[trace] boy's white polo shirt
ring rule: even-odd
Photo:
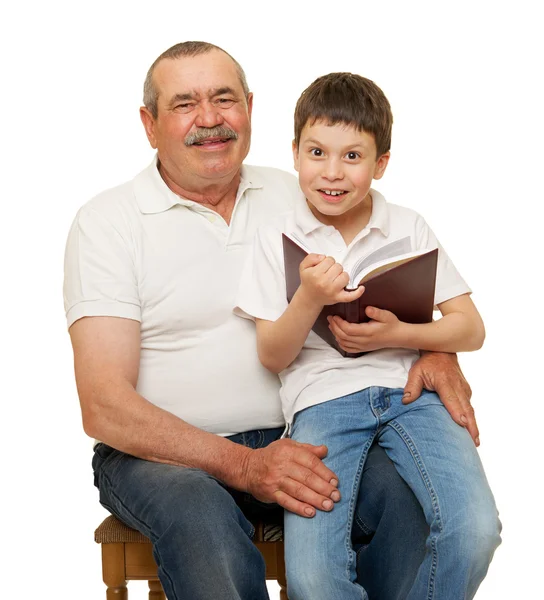
[[[215,212],[174,194],[161,179],[155,162],[128,183],[102,193],[80,209],[71,228],[66,249],[64,295],[68,326],[86,316],[111,316],[132,319],[141,322],[141,357],[137,391],[152,403],[207,431],[227,435],[255,429],[282,426],[284,422],[279,401],[279,380],[260,365],[256,351],[254,324],[231,314],[241,271],[258,226],[292,207],[296,195],[300,193],[296,177],[276,169],[244,166],[230,226]]]
[[[311,212],[302,196],[293,211],[283,214],[258,230],[252,252],[246,262],[236,301],[235,313],[241,316],[276,321],[287,308],[282,241],[282,233],[294,233],[311,251],[331,256],[348,271],[358,259],[393,241],[407,237],[411,240],[412,250],[439,248],[435,300],[437,304],[465,293],[470,293],[470,289],[460,275],[424,219],[411,209],[387,203],[379,192],[371,190],[373,202],[372,213],[369,223],[347,247],[340,233],[333,227],[322,224]],[[407,349],[385,349],[368,353],[358,358],[344,358],[311,330],[298,358],[280,374],[282,405],[286,422],[290,424],[295,413],[305,408],[373,386],[400,388],[406,384],[409,370],[420,354],[416,351]]]

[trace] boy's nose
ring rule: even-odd
[[[341,179],[344,177],[342,171],[341,166],[338,161],[334,160],[330,160],[325,163],[322,175],[324,178],[330,181]]]

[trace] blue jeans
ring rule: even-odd
[[[258,518],[283,522],[283,510],[275,504],[265,504],[244,493],[227,488],[215,478],[200,470],[145,461],[118,451],[104,444],[97,444],[93,460],[95,484],[99,489],[101,504],[126,524],[142,532],[151,539],[160,579],[169,600],[231,600],[267,600],[268,595],[265,583],[265,566],[261,555],[251,541],[254,531],[251,519]],[[361,497],[355,508],[353,536],[361,582],[374,591],[373,600],[403,600],[415,577],[422,558],[428,529],[417,501],[382,450],[375,446],[369,453],[360,489]],[[282,428],[242,433],[228,439],[253,448],[264,447],[281,436]]]
[[[404,597],[409,600],[457,600],[473,598],[479,585],[485,576],[494,551],[500,542],[500,524],[495,504],[476,449],[468,432],[453,421],[436,394],[425,391],[417,401],[408,405],[402,405],[403,389],[371,388],[305,409],[296,414],[290,437],[301,442],[327,444],[329,451],[324,462],[338,475],[342,498],[330,513],[318,512],[311,521],[288,512],[285,516],[285,551],[289,600],[365,600],[370,596],[356,579],[356,554],[352,545],[351,528],[355,516],[360,481],[368,451],[375,438],[386,452],[421,504],[429,527],[425,556],[413,584]]]

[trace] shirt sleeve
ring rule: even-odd
[[[242,274],[236,298],[234,313],[244,318],[274,321],[280,317],[288,306],[285,280],[281,232],[275,228],[263,227],[257,231],[252,248],[248,255]]]
[[[65,255],[64,272],[64,303],[68,328],[80,318],[90,316],[107,316],[122,317],[141,321],[141,311],[135,267],[130,248],[129,235],[97,211],[89,207],[85,207],[80,210],[73,223],[68,236]]]
[[[435,306],[443,302],[463,294],[471,293],[471,290],[460,274],[433,232],[424,219],[419,214],[416,223],[416,237],[417,249],[433,249],[438,248],[438,257],[437,272],[435,294]]]

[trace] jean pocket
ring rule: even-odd
[[[122,454],[113,448],[103,443],[100,443],[95,446],[94,453],[92,461],[92,465],[94,476],[94,483],[97,488],[98,486],[98,474],[101,469],[110,458],[116,454],[118,455]]]

